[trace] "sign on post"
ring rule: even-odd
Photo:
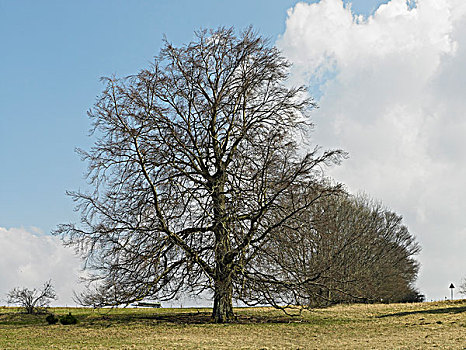
[[[452,282],[449,287],[451,291],[451,300],[453,300],[453,290],[455,287]]]

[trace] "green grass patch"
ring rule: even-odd
[[[75,325],[47,324],[45,315],[26,315],[17,308],[0,308],[0,349],[119,349],[123,348],[146,349],[306,349],[325,349],[334,348],[357,349],[365,348],[384,349],[420,349],[436,347],[444,349],[466,349],[466,299],[461,301],[411,304],[365,305],[339,305],[323,309],[305,311],[299,316],[290,317],[278,310],[270,308],[235,308],[237,319],[232,324],[214,324],[210,318],[211,310],[204,308],[180,309],[144,309],[125,308],[96,310],[85,308],[52,308],[48,310],[59,317],[70,313],[80,321]]]

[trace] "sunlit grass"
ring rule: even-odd
[[[209,309],[130,309],[97,310],[81,308],[53,308],[48,310],[58,315],[64,315],[70,312],[79,319],[78,325],[48,325],[44,315],[25,315],[16,308],[0,308],[0,349],[119,349],[124,348],[153,349],[231,349],[339,349],[423,349],[436,347],[442,349],[466,349],[466,300],[459,301],[414,304],[348,305],[339,305],[324,309],[319,309],[303,312],[301,316],[291,317],[284,315],[281,311],[268,308],[239,308],[235,310],[238,318],[235,324],[211,324]]]

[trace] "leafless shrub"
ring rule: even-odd
[[[52,285],[50,280],[44,283],[43,287],[40,289],[35,288],[31,290],[30,289],[17,287],[11,290],[7,295],[7,302],[10,304],[15,304],[23,307],[28,314],[32,314],[38,312],[43,308],[48,306],[51,300],[56,300],[57,296]]]

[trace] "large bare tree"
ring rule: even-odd
[[[94,189],[92,193],[70,192],[82,215],[82,223],[60,225],[55,232],[63,237],[65,243],[75,246],[86,259],[86,265],[93,273],[92,278],[100,281],[99,287],[82,297],[85,304],[110,305],[128,303],[146,298],[169,300],[183,293],[211,292],[213,296],[213,317],[218,322],[227,322],[233,318],[232,298],[255,299],[255,294],[249,295],[240,289],[249,278],[258,279],[254,271],[257,254],[271,237],[278,232],[297,214],[313,205],[316,200],[337,190],[334,186],[322,186],[324,166],[340,162],[342,151],[322,151],[316,147],[303,151],[296,142],[306,139],[310,126],[309,113],[315,105],[302,87],[286,87],[289,65],[276,48],[250,29],[237,35],[233,29],[222,29],[197,31],[195,41],[177,48],[167,41],[151,67],[125,79],[105,78],[106,87],[89,113],[97,140],[89,152],[82,151],[83,158],[89,162],[88,178]]]

